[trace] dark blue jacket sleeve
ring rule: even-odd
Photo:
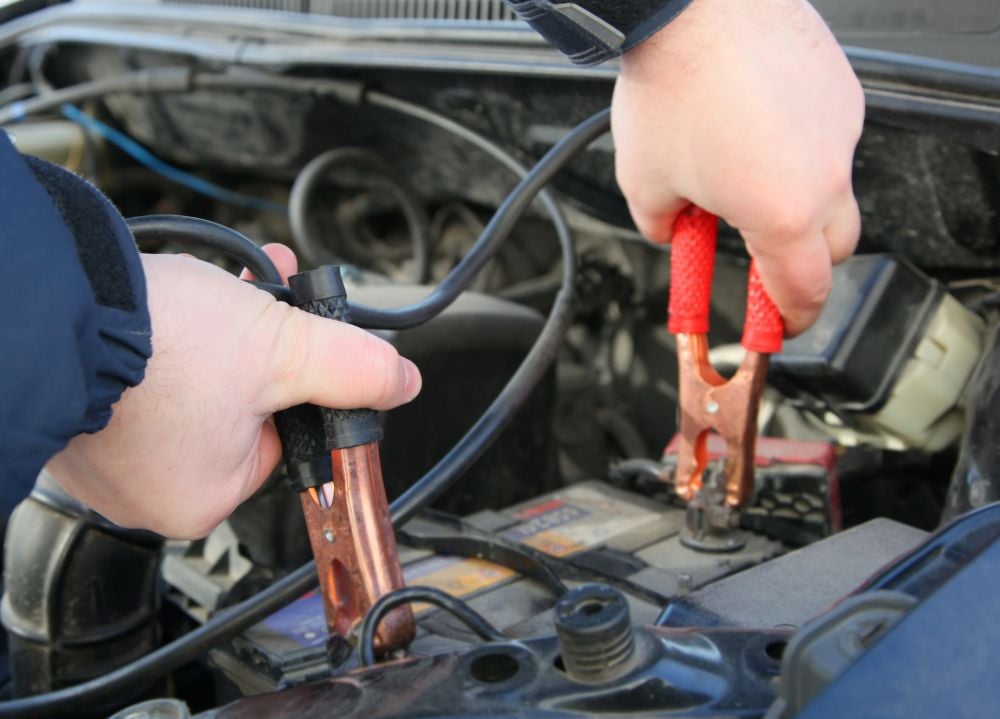
[[[0,384],[0,515],[6,518],[15,504],[28,494],[43,464],[77,434],[97,431],[108,423],[112,405],[126,388],[141,381],[151,349],[151,332],[143,272],[136,247],[124,221],[107,199],[89,183],[57,166],[19,154],[5,132],[0,130]]]

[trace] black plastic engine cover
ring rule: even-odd
[[[29,696],[61,688],[100,676],[156,649],[160,644],[158,576],[162,538],[152,533],[118,528],[68,497],[47,473],[41,475],[32,494],[12,514],[6,536],[2,620],[9,637],[14,696]],[[100,705],[79,707],[74,716],[106,716]]]

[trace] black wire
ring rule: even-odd
[[[562,263],[562,284],[543,328],[528,354],[500,393],[468,432],[437,464],[392,503],[395,526],[403,525],[423,507],[428,506],[474,463],[510,422],[549,368],[572,321],[576,264],[575,249],[571,235],[559,235]],[[610,112],[606,109],[583,122],[547,153],[506,201],[491,222],[492,226],[502,215],[504,207],[508,213],[522,211],[530,202],[531,195],[566,162],[596,139],[606,133],[610,125]]]
[[[506,641],[507,637],[497,629],[465,602],[436,588],[427,586],[413,586],[399,589],[381,597],[370,609],[362,622],[359,639],[359,656],[361,666],[372,666],[376,661],[374,642],[377,629],[383,618],[391,611],[400,606],[418,601],[435,605],[451,614],[482,639],[489,641]]]
[[[201,73],[185,68],[151,68],[100,79],[59,89],[0,108],[0,124],[21,120],[28,116],[90,99],[118,93],[180,93],[203,89],[264,89],[288,92],[308,92],[337,98],[341,102],[356,104],[363,102],[395,111],[435,125],[470,142],[524,178],[497,211],[474,246],[441,283],[423,300],[404,307],[387,310],[351,304],[353,324],[370,329],[403,329],[423,324],[449,306],[469,285],[477,274],[493,257],[523,213],[537,195],[551,217],[560,242],[571,241],[569,228],[553,196],[543,188],[580,147],[570,148],[566,156],[552,155],[562,142],[545,156],[554,160],[548,166],[537,165],[531,175],[508,153],[490,141],[447,117],[426,108],[377,92],[366,92],[359,82],[300,78],[252,72]],[[571,132],[563,142],[572,139],[575,133]]]
[[[609,475],[612,480],[625,480],[635,477],[650,477],[658,479],[664,470],[664,464],[651,459],[637,458],[635,459],[628,459],[615,464],[610,470]]]
[[[0,717],[43,717],[62,712],[77,712],[81,706],[98,704],[147,683],[193,660],[216,644],[240,633],[316,586],[315,562],[309,562],[258,594],[221,612],[206,624],[148,655],[105,675],[78,685],[33,697],[0,702]],[[457,480],[506,427],[548,369],[571,322],[575,271],[575,251],[571,235],[559,241],[563,259],[563,283],[545,325],[531,350],[508,383],[484,414],[444,458],[390,505],[393,525],[399,528],[423,507],[428,505]],[[515,191],[526,207],[532,193],[539,190],[538,176],[549,177],[591,142],[609,129],[609,113],[606,109],[576,127],[531,170]],[[241,251],[250,251],[244,244]]]
[[[438,510],[425,509],[420,520],[431,520],[429,524],[424,521],[417,521],[397,529],[397,540],[408,547],[428,550],[435,554],[447,554],[458,557],[481,559],[513,570],[524,578],[533,580],[559,598],[569,590],[551,565],[559,563],[555,558],[515,540],[474,527],[458,517]]]
[[[270,284],[282,285],[281,275],[267,254],[251,240],[237,231],[220,224],[203,219],[176,215],[151,215],[127,219],[126,222],[140,248],[144,245],[165,242],[171,242],[194,247],[203,247],[215,250],[238,262],[250,270],[259,281]]]
[[[604,134],[609,124],[606,111],[591,117],[572,131],[546,154],[544,158],[529,171],[508,153],[489,140],[448,118],[429,109],[378,92],[369,92],[365,100],[371,104],[408,115],[460,136],[523,178],[497,210],[471,249],[443,280],[422,300],[407,306],[386,310],[351,303],[353,323],[371,329],[405,329],[423,324],[447,308],[471,283],[484,266],[493,258],[525,211],[537,196],[550,216],[560,245],[572,245],[572,236],[563,214],[551,193],[544,188],[571,158],[592,142],[595,137]],[[592,131],[599,126],[604,127],[592,136]]]
[[[650,495],[665,491],[669,493],[673,488],[673,478],[663,463],[651,459],[641,458],[631,458],[619,462],[611,466],[608,471],[608,481],[615,485],[628,487],[643,494]]]
[[[377,155],[361,148],[348,147],[329,150],[315,157],[300,172],[293,183],[288,208],[290,227],[297,245],[303,252],[305,259],[317,265],[330,264],[336,261],[330,254],[328,247],[314,232],[309,221],[309,205],[322,181],[330,175],[333,168],[344,165],[356,167],[375,174],[379,180],[379,185],[389,193],[399,206],[408,225],[413,257],[412,281],[422,285],[429,277],[431,258],[431,246],[428,229],[428,221],[423,208],[403,179]]]

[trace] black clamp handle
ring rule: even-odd
[[[369,409],[346,410],[323,408],[312,405],[300,405],[276,414],[276,425],[282,442],[284,458],[292,487],[298,491],[320,486],[330,481],[332,477],[329,455],[330,450],[352,447],[379,441],[383,436],[377,413]],[[293,275],[289,279],[292,304],[302,310],[328,319],[350,323],[350,311],[340,266],[324,266],[317,269]]]

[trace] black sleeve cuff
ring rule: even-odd
[[[551,43],[576,64],[587,66],[594,65],[620,55],[638,45],[678,16],[694,0],[639,0],[632,2],[617,2],[613,0],[578,0],[574,2],[559,2],[551,0],[508,0],[509,5]]]
[[[31,156],[23,156],[27,166],[51,199],[74,240],[80,263],[92,287],[97,307],[97,324],[100,340],[96,345],[96,375],[89,388],[89,398],[80,431],[93,433],[104,427],[110,419],[111,408],[126,388],[137,385],[143,379],[146,363],[152,352],[150,319],[148,314],[145,279],[137,247],[125,221],[109,200],[92,184],[59,166]]]

